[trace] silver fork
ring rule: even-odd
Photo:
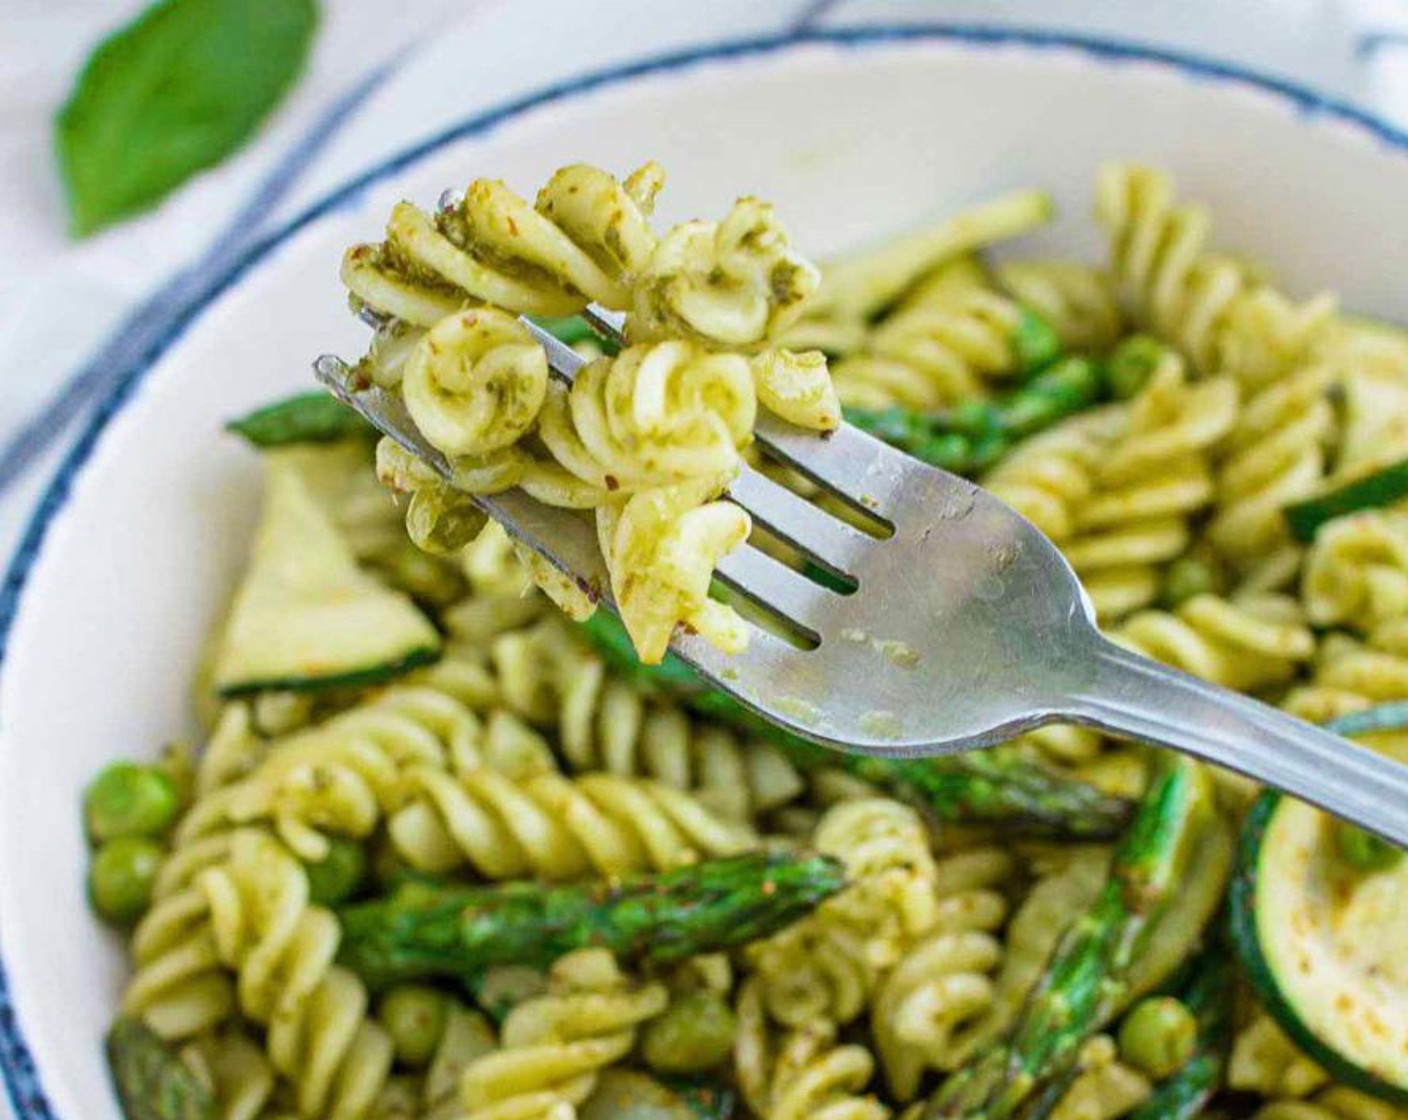
[[[718,687],[775,724],[841,751],[889,757],[945,754],[988,746],[1054,721],[1072,722],[1189,753],[1298,796],[1402,846],[1408,846],[1408,768],[1263,704],[1125,650],[1098,633],[1089,601],[1058,549],[1030,523],[975,484],[905,455],[850,425],[821,437],[761,412],[755,435],[761,450],[882,526],[881,537],[859,530],[746,465],[728,493],[759,524],[836,578],[823,585],[747,544],[724,559],[717,572],[723,582],[815,648],[802,648],[767,629],[755,628],[745,652],[726,656],[696,636],[678,633],[671,649]],[[508,532],[612,606],[604,565],[590,523],[512,490],[476,499]],[[353,384],[346,364],[327,354],[314,363],[317,377],[378,429],[452,481],[452,466],[418,431],[397,396]],[[583,358],[525,319],[545,349],[555,376],[571,381]],[[587,319],[605,336],[620,339],[620,317],[591,307]]]

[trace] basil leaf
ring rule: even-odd
[[[242,146],[291,86],[303,66],[317,21],[316,0],[161,0],[96,47],[56,121],[56,145],[69,200],[71,232],[80,237],[151,207],[199,170],[212,166]]]

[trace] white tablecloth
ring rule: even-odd
[[[285,218],[376,159],[477,110],[581,72],[642,55],[728,37],[781,32],[804,23],[822,27],[929,20],[1034,26],[1140,40],[1237,62],[1319,88],[1408,127],[1408,2],[1398,0],[971,0],[520,0],[328,0],[309,71],[285,106],[246,152],[194,182],[152,214],[78,245],[67,241],[50,144],[50,123],[86,53],[99,36],[143,6],[137,0],[5,0],[0,48],[0,350],[7,366],[0,380],[0,445],[22,430],[149,291],[202,251],[291,151],[307,148],[306,137],[364,75],[393,62],[389,74],[323,138],[321,150],[262,217],[264,226]],[[76,426],[72,425],[0,499],[0,560],[6,557]]]

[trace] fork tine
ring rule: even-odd
[[[812,693],[804,679],[811,673],[808,664],[812,659],[777,635],[754,627],[747,648],[735,653],[724,653],[698,635],[677,632],[671,650],[707,677],[721,684],[746,705],[758,711],[772,721],[784,725],[790,722],[787,712],[778,710],[792,707],[787,702]],[[805,714],[798,703],[798,717]]]
[[[794,426],[766,412],[760,412],[755,427],[755,440],[769,457],[788,466],[871,519],[892,524],[896,492],[903,486],[906,475],[916,469],[931,470],[847,422],[825,435]]]
[[[808,559],[838,576],[855,579],[866,549],[876,543],[874,539],[821,509],[808,500],[756,470],[745,465],[727,490],[729,497],[749,512],[754,522],[799,551]]]
[[[812,640],[820,640],[827,614],[834,612],[838,594],[752,546],[746,543],[721,559],[714,572],[722,582],[769,612],[792,624]]]
[[[576,511],[551,506],[533,499],[521,490],[514,489],[484,498],[479,504],[512,535],[574,581],[581,590],[597,601],[610,602],[610,581],[593,522]]]
[[[566,344],[525,316],[520,316],[519,321],[545,350],[551,372],[561,379],[571,383],[583,366],[587,364],[587,360]]]

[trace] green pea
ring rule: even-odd
[[[1217,582],[1215,570],[1207,563],[1197,557],[1183,556],[1172,562],[1163,575],[1160,597],[1163,606],[1172,611],[1198,595],[1215,591]]]
[[[425,985],[403,984],[389,990],[380,1001],[378,1016],[391,1037],[397,1058],[403,1064],[414,1067],[425,1066],[434,1055],[445,1029],[447,1014],[447,1001],[443,993]]]
[[[164,856],[164,849],[155,841],[145,837],[125,836],[105,841],[96,851],[90,864],[88,884],[91,903],[99,915],[111,922],[124,925],[132,923],[143,914],[149,905],[154,884]]]
[[[310,892],[310,900],[317,904],[331,906],[345,901],[352,896],[363,883],[367,872],[367,856],[360,842],[345,837],[331,836],[328,854],[321,861],[305,863]]]
[[[170,828],[179,813],[180,799],[176,786],[169,775],[158,768],[119,761],[103,769],[89,786],[85,794],[85,816],[90,837],[98,843],[121,837],[160,836]]]
[[[1118,1042],[1121,1058],[1157,1080],[1166,1078],[1186,1064],[1196,1049],[1198,1028],[1195,1017],[1183,1003],[1171,997],[1155,997],[1142,1000],[1126,1017],[1119,1031]]]
[[[1038,372],[1060,357],[1062,346],[1059,334],[1040,314],[1025,308],[1011,339],[1018,372],[1024,375]]]
[[[675,999],[662,1014],[645,1025],[641,1035],[641,1053],[646,1064],[658,1072],[670,1074],[687,1074],[700,1073],[716,1068],[728,1059],[734,1042],[735,1017],[727,1002],[715,993],[703,990],[688,993]]]
[[[1343,859],[1357,870],[1368,872],[1382,871],[1395,866],[1404,855],[1404,851],[1373,834],[1342,821],[1335,821],[1335,841]]]

